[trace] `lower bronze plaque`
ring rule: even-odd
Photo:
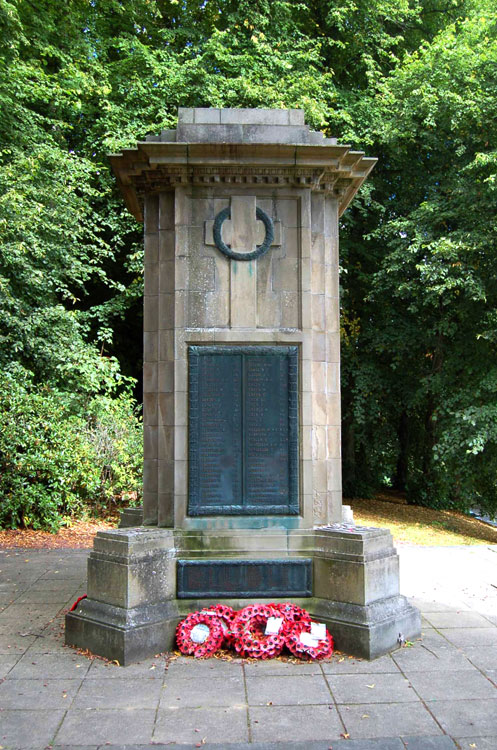
[[[297,596],[304,597],[312,596],[312,559],[303,558],[301,559],[244,560],[179,560],[177,566],[177,598],[216,598],[221,596],[235,598],[244,598],[253,597],[268,598]]]

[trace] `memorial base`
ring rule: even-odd
[[[173,604],[150,612],[151,608],[146,607],[129,610],[86,599],[78,606],[78,610],[66,614],[66,643],[80,648],[87,649],[96,654],[125,666],[166,650],[164,644],[173,644],[175,635],[175,629],[180,616]]]
[[[66,644],[86,649],[124,665],[173,648],[176,624],[188,613],[221,600],[237,609],[258,601],[291,601],[304,607],[318,620],[326,622],[339,650],[368,659],[373,659],[398,647],[398,638],[411,639],[420,633],[420,614],[399,592],[398,557],[388,530],[341,525],[307,530],[272,529],[255,531],[248,529],[189,531],[141,527],[98,532],[88,562],[88,597],[66,616]]]

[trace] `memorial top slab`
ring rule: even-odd
[[[336,145],[336,138],[327,138],[320,132],[312,131],[305,123],[303,110],[229,108],[224,109],[206,108],[179,108],[178,113],[178,125],[176,130],[162,131],[160,135],[147,136],[147,142],[206,143],[259,143],[315,145]]]
[[[304,110],[294,109],[276,109],[224,108],[220,109],[212,108],[178,108],[178,124],[194,123],[199,124],[242,124],[265,125],[275,125],[282,126],[286,125],[299,126],[305,126]]]
[[[192,184],[202,186],[236,184],[237,188],[278,189],[293,186],[328,194],[338,199],[340,215],[344,211],[376,163],[376,159],[365,157],[364,152],[354,151],[347,145],[337,144],[337,138],[326,138],[323,133],[313,131],[305,124],[303,110],[267,109],[251,109],[179,108],[177,129],[149,136],[133,149],[124,149],[122,153],[110,156],[111,163],[128,207],[138,220],[143,220],[143,201],[146,194],[161,192]]]

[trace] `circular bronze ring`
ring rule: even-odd
[[[215,245],[223,254],[232,259],[242,261],[249,261],[260,257],[268,251],[274,239],[274,228],[272,219],[260,208],[256,206],[256,219],[262,221],[265,227],[266,232],[264,242],[260,245],[256,246],[256,249],[250,252],[242,253],[234,251],[222,241],[222,225],[225,220],[231,217],[229,207],[220,211],[214,220],[213,235]]]

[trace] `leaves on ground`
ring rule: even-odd
[[[450,546],[458,544],[474,545],[479,544],[497,544],[497,529],[477,519],[456,511],[434,509],[392,501],[391,496],[381,495],[371,499],[358,499],[347,500],[351,505],[354,515],[354,522],[359,525],[389,528],[396,543],[407,543],[431,546]]]

